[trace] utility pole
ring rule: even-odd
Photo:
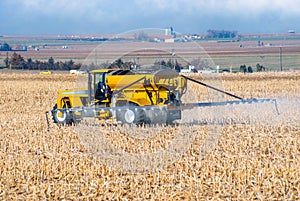
[[[173,66],[174,71],[175,69],[175,57],[174,59],[175,55],[175,51],[176,50],[172,49],[172,53],[171,58]]]
[[[283,71],[282,66],[282,47],[280,45],[280,70]]]
[[[7,69],[9,65],[8,51],[6,52],[6,56],[5,63]]]
[[[95,64],[97,68],[97,48],[95,48]]]

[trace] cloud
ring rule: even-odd
[[[284,0],[286,1],[278,0],[259,0],[261,1],[253,0],[244,1],[238,0],[189,0],[188,2],[185,0],[170,1],[168,0],[139,0],[139,5],[147,9],[151,8],[161,10],[171,10],[176,12],[181,11],[183,15],[187,11],[195,11],[214,14],[217,13],[222,13],[225,15],[235,14],[244,15],[248,15],[255,14],[259,15],[271,11],[277,11],[281,14],[288,15],[295,15],[300,13],[300,1],[296,0]]]
[[[248,32],[249,31],[261,30],[262,28],[269,28],[264,31],[281,31],[278,23],[285,26],[296,27],[300,16],[300,1],[296,0],[262,0],[258,1],[254,0],[243,1],[239,0],[178,0],[174,1],[166,0],[130,0],[126,1],[120,0],[57,0],[0,0],[0,17],[8,19],[0,24],[0,30],[8,30],[11,32],[35,32],[55,33],[62,31],[67,33],[86,32],[102,33],[113,32],[121,32],[132,29],[146,27],[155,27],[164,28],[172,25],[177,30],[181,32],[204,32],[210,28],[229,28]]]

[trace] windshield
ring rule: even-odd
[[[96,91],[99,86],[105,86],[106,84],[106,78],[107,72],[102,72],[98,73],[95,73],[94,76],[94,90]]]
[[[104,82],[103,77],[104,77],[103,74],[105,73],[95,73],[94,76],[94,84],[96,85],[100,82]]]

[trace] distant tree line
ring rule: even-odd
[[[7,57],[4,61],[7,67],[9,67],[12,69],[31,70],[63,70],[80,69],[81,65],[82,64],[75,64],[72,60],[61,62],[63,61],[59,61],[55,62],[53,58],[51,57],[46,61],[32,60],[31,58],[25,59],[20,55],[16,53],[13,53],[9,60]]]
[[[249,73],[253,73],[253,70],[251,66],[248,66],[248,67],[244,64],[240,66],[240,72]],[[259,62],[256,66],[256,71],[259,72],[265,71],[267,69],[262,65],[259,64]]]
[[[52,56],[47,60],[49,61],[44,61],[34,60],[30,58],[24,59],[25,58],[20,55],[21,54],[13,53],[10,58],[5,58],[3,62],[7,65],[5,66],[12,69],[25,70],[74,70],[79,69],[82,67],[86,68],[90,70],[101,68],[106,68],[111,69],[115,68],[124,69],[139,69],[140,67],[141,66],[131,61],[125,62],[121,59],[118,59],[111,63],[105,63],[96,65],[93,63],[87,66],[83,66],[81,63],[75,64],[75,62],[71,60],[67,61],[57,61],[56,63]],[[171,68],[173,68],[174,66],[171,61],[167,61],[169,62],[162,61],[159,65]],[[178,69],[180,65],[179,65],[176,60],[175,66]]]
[[[168,68],[173,69],[174,69],[179,72],[180,72],[181,68],[182,70],[183,68],[182,64],[178,63],[178,62],[176,59],[173,63],[171,59],[170,59],[167,61],[162,60],[160,61],[155,63],[155,65],[159,65],[159,66]]]
[[[208,30],[207,38],[233,38],[237,37],[237,31],[233,31],[219,30]]]
[[[127,70],[136,70],[141,68],[141,66],[135,62],[129,61],[124,62],[121,58],[119,58],[112,63],[110,64],[102,64],[99,66],[92,64],[89,67],[89,69],[105,68],[112,69],[117,68]],[[173,61],[170,59],[167,61],[163,60],[155,62],[153,65],[154,67],[165,68],[169,68],[177,70],[179,72],[183,67],[179,62],[178,64],[177,60]]]
[[[251,66],[246,67],[245,63],[244,65],[241,65],[240,68],[240,72],[247,73],[253,73],[253,70]]]
[[[99,65],[99,64],[97,65],[93,63],[89,64],[88,66],[84,66],[84,68],[86,68],[90,70],[99,69],[113,69],[117,68],[125,70],[132,69],[137,69],[139,66],[133,62],[129,61],[130,62],[125,62],[121,59],[120,58],[111,63],[103,63]]]
[[[260,65],[259,62],[256,66],[257,68],[257,72],[261,72],[266,70],[266,68],[262,65]]]
[[[11,51],[12,49],[9,44],[6,43],[2,44],[0,42],[0,51]]]

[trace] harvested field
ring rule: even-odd
[[[97,157],[93,157],[80,139],[78,130],[73,127],[61,127],[51,124],[51,129],[48,133],[45,117],[45,111],[50,110],[56,102],[57,89],[72,88],[76,79],[75,75],[54,74],[50,75],[28,74],[0,74],[0,151],[0,200],[89,200],[94,199],[103,200],[107,199],[134,200],[197,200],[300,200],[300,110],[300,74],[296,72],[285,73],[221,74],[220,78],[225,90],[245,98],[260,97],[278,98],[280,114],[280,118],[271,124],[259,123],[250,124],[230,123],[223,125],[217,140],[211,149],[204,147],[209,143],[207,125],[198,125],[186,135],[193,135],[191,143],[179,158],[161,169],[151,172],[125,172],[119,171],[117,166],[113,167],[107,165]],[[153,153],[161,149],[166,149],[176,134],[176,127],[167,127],[161,130],[165,133],[143,140],[125,135],[122,131],[105,125],[99,128],[109,130],[105,134],[106,140],[125,152],[140,154],[146,152]],[[267,109],[263,109],[258,113],[263,117]],[[194,79],[204,79],[199,75],[193,74]],[[276,119],[275,115],[268,118]]]

